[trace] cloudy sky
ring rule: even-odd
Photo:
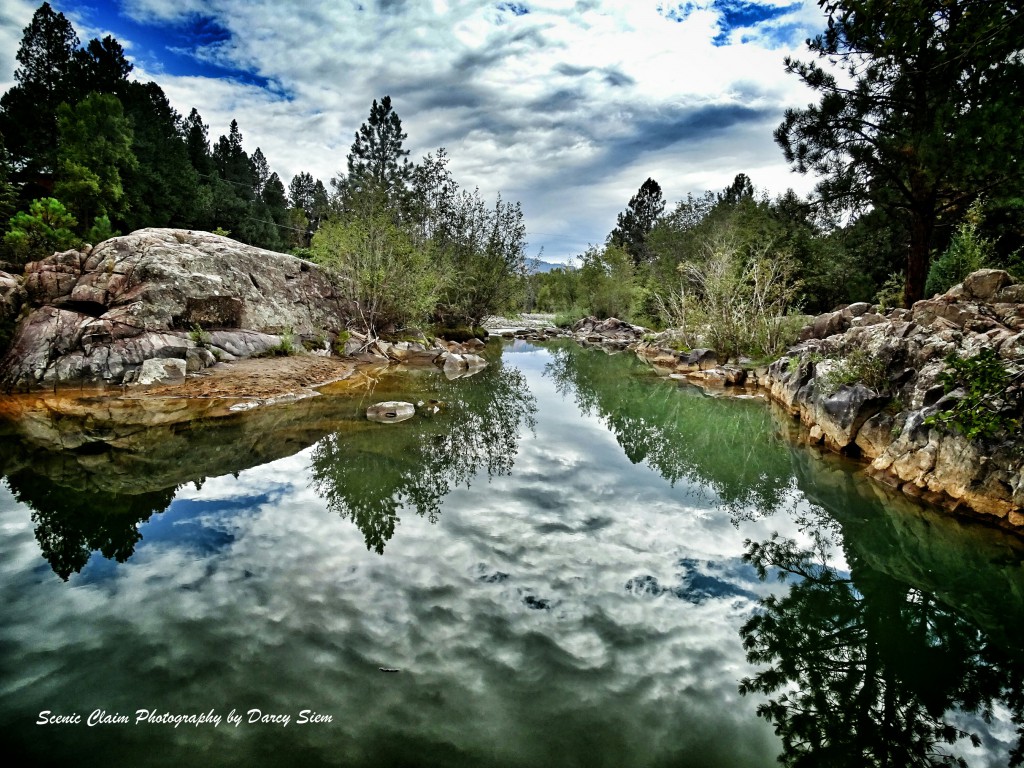
[[[516,0],[52,0],[50,4],[70,18],[82,42],[113,33],[136,66],[134,78],[158,81],[182,115],[197,107],[215,140],[237,118],[249,153],[259,146],[284,181],[305,170],[327,183],[343,166],[356,129],[366,119],[372,100],[388,93],[408,135],[406,145],[415,160],[440,147],[448,149],[453,172],[461,185],[523,202],[532,255],[560,262],[603,240],[630,198],[649,175],[660,183],[670,203],[706,189],[722,189],[741,171],[773,195],[788,188],[808,192],[813,182],[790,171],[770,136],[787,106],[804,106],[813,96],[782,69],[786,53],[804,54],[804,40],[823,29],[823,16],[815,0]],[[21,33],[39,2],[5,0],[0,10],[0,89],[11,87]]]

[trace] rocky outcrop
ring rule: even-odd
[[[599,320],[594,317],[586,317],[576,322],[572,327],[572,334],[574,338],[583,343],[598,344],[620,348],[631,348],[642,341],[646,335],[650,333],[648,329],[628,323],[613,317],[603,320]]]
[[[24,287],[31,312],[17,324],[9,351],[0,365],[0,383],[9,389],[72,381],[118,384],[137,378],[145,360],[176,359],[192,371],[216,361],[258,354],[295,340],[333,337],[344,325],[347,313],[326,275],[313,264],[288,255],[263,250],[209,233],[169,229],[146,229],[108,240],[94,247],[58,253],[27,266]]]
[[[836,451],[870,460],[869,474],[909,495],[952,508],[965,507],[1003,520],[1015,527],[1024,526],[1024,458],[1019,435],[969,439],[958,430],[929,423],[929,417],[950,407],[966,393],[957,389],[947,393],[941,377],[952,353],[968,359],[984,349],[994,350],[1011,373],[1019,373],[1024,359],[1024,285],[1014,284],[1007,272],[982,269],[945,294],[882,315],[871,307],[857,305],[819,317],[804,331],[802,343],[769,367],[765,382],[772,398],[781,403],[806,427],[807,439]],[[1018,380],[1005,399],[1012,404],[1021,385]]]
[[[16,277],[6,272],[0,271],[0,356],[5,352],[10,341],[13,329],[26,296],[25,292],[21,285],[21,281]]]

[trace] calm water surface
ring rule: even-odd
[[[770,766],[779,756],[792,765],[937,765],[956,757],[973,766],[1005,766],[1015,757],[1024,698],[1020,637],[1024,626],[1024,548],[1011,536],[930,512],[858,481],[847,466],[786,441],[782,421],[761,401],[713,398],[654,376],[633,357],[558,345],[541,347],[518,343],[490,349],[491,365],[475,377],[449,381],[435,371],[381,374],[355,395],[338,393],[220,418],[182,418],[182,404],[96,405],[75,413],[35,409],[0,432],[0,724],[3,752],[24,754],[27,765],[252,766]],[[440,411],[399,424],[371,424],[363,415],[368,404],[390,399],[440,401]],[[82,722],[37,724],[43,710]],[[91,714],[127,721],[88,724]],[[172,722],[204,713],[214,722]]]

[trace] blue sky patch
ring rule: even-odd
[[[720,47],[729,44],[730,36],[735,29],[759,27],[770,21],[778,19],[798,9],[801,4],[796,2],[783,6],[775,6],[747,0],[714,0],[706,9],[719,13],[719,32],[713,40],[713,44]],[[658,11],[664,18],[681,24],[696,10],[703,7],[689,0],[675,5],[658,5]],[[785,44],[795,36],[803,36],[805,31],[798,25],[790,23],[763,30],[768,40],[775,45]]]
[[[88,41],[80,27],[87,25],[113,35],[125,48],[128,59],[159,80],[160,75],[191,76],[227,79],[264,88],[273,88],[273,82],[253,71],[235,68],[215,63],[207,53],[231,40],[231,32],[213,17],[196,15],[170,20],[154,20],[148,23],[137,21],[124,13],[118,0],[93,0],[84,5],[58,3],[54,6],[71,18],[85,45]]]
[[[506,11],[511,13],[516,16],[521,16],[529,14],[529,9],[524,5],[520,3],[510,2],[502,2],[497,5],[499,11]]]

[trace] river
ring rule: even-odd
[[[932,765],[957,757],[972,766],[1005,766],[1015,753],[1024,705],[1024,545],[1011,534],[930,510],[860,479],[856,466],[788,441],[785,420],[756,398],[717,398],[655,375],[634,357],[559,343],[494,342],[482,373],[449,381],[438,371],[387,372],[367,377],[364,388],[215,417],[184,403],[91,403],[64,412],[39,407],[0,427],[0,728],[5,753],[23,755],[23,765],[256,766],[713,766],[826,765]],[[373,424],[363,416],[369,404],[393,399],[424,403],[413,420]]]

